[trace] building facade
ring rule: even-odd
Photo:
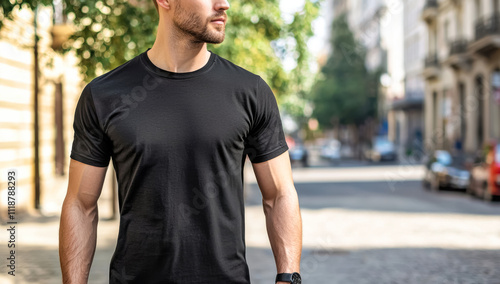
[[[425,4],[425,0],[404,0],[403,15],[403,34],[402,39],[404,47],[403,49],[404,55],[404,95],[392,101],[391,108],[395,123],[395,140],[399,146],[400,152],[416,154],[423,151],[424,113],[423,109],[425,93],[425,83],[422,74],[427,44],[426,27],[425,23],[421,20],[421,13]]]
[[[50,215],[59,213],[67,190],[68,178],[69,157],[74,133],[73,128],[74,111],[84,83],[77,67],[77,59],[71,52],[64,55],[56,51],[65,25],[51,7],[39,7],[36,12],[26,9],[14,11],[14,21],[3,20],[4,26],[0,31],[0,170],[2,183],[7,185],[7,170],[16,169],[18,174],[16,185],[16,214],[26,213],[34,215]],[[114,180],[112,173],[108,168],[108,173],[100,202],[103,216],[112,216]],[[7,186],[0,189],[0,218],[7,219]]]
[[[425,112],[426,144],[428,149],[445,149],[453,151],[464,151],[471,154],[481,150],[485,144],[500,137],[500,0],[426,0],[421,16],[426,25],[428,33],[427,53],[424,65],[423,75],[425,80]]]

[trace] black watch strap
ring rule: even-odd
[[[281,274],[277,274],[276,277],[275,283],[280,281],[285,282],[293,283],[292,282],[292,273],[279,273]]]
[[[294,276],[295,274],[295,278],[299,278],[296,280],[299,280],[301,275],[296,272],[293,273],[281,273],[276,275],[276,279],[274,283],[282,281],[280,282],[297,283],[295,282],[294,281]],[[299,283],[301,282],[297,282]]]

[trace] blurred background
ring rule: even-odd
[[[210,50],[263,77],[276,95],[289,148],[294,180],[299,196],[304,224],[303,280],[310,283],[500,283],[500,141],[500,0],[371,0],[231,0],[224,44],[208,46]],[[92,79],[124,63],[152,46],[155,38],[157,13],[151,0],[2,0],[0,4],[0,168],[2,184],[6,184],[8,169],[18,170],[16,214],[18,242],[16,276],[7,275],[6,261],[0,273],[0,283],[61,283],[57,246],[60,209],[67,190],[69,157],[72,143],[74,110],[83,87]],[[276,272],[266,232],[260,194],[251,166],[248,160],[245,169],[247,256],[253,283],[271,283]],[[116,180],[111,162],[99,204],[100,218],[97,247],[89,283],[107,283],[109,263],[116,241],[119,218]],[[0,188],[0,215],[4,229],[8,228],[7,185]],[[8,231],[0,234],[1,254],[7,256]]]

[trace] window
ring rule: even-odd
[[[455,38],[457,39],[461,39],[462,37],[463,32],[462,29],[463,29],[462,24],[462,11],[460,10],[458,11],[457,11],[455,20],[456,24],[456,28],[455,32],[456,32]]]
[[[459,96],[460,104],[459,108],[460,122],[460,140],[462,143],[462,145],[465,141],[466,127],[466,118],[467,112],[466,105],[466,94],[465,87],[464,83],[459,83],[458,90],[459,88]]]
[[[433,105],[432,122],[432,129],[434,133],[437,129],[438,112],[439,108],[438,103],[439,103],[438,99],[438,95],[437,92],[434,91],[432,94]]]
[[[55,170],[56,174],[61,176],[65,174],[65,160],[66,156],[64,138],[64,131],[63,116],[64,118],[63,109],[63,87],[62,83],[58,82],[55,85],[55,106],[54,113],[56,134],[55,137]]]
[[[447,44],[448,44],[449,40],[449,20],[446,20],[444,23],[444,29],[443,27],[444,33],[444,43]]]
[[[475,0],[475,19],[478,20],[481,18],[482,14],[482,9],[481,0]]]
[[[477,139],[478,144],[477,142],[478,147],[482,147],[484,140],[484,127],[483,123],[485,118],[484,113],[484,94],[483,77],[479,74],[476,78],[475,94],[477,101],[477,110],[478,108],[476,120],[477,118],[477,133],[476,131]]]

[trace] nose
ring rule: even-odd
[[[226,0],[216,0],[216,2],[214,8],[217,11],[223,11],[228,10],[230,6],[228,1]]]

